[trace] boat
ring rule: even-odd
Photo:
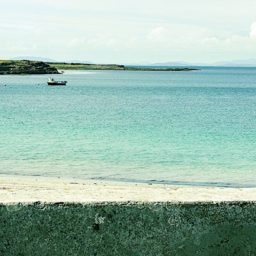
[[[47,83],[48,83],[49,86],[65,86],[67,83],[67,81],[57,81],[52,78],[49,78]]]

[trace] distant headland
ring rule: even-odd
[[[114,64],[101,64],[81,63],[76,63],[56,62],[48,62],[48,64],[52,67],[62,70],[113,70],[134,71],[188,71],[199,70],[194,68],[181,67],[177,68],[171,67],[172,68],[160,67],[154,67],[130,66]]]
[[[180,68],[176,68],[170,67],[172,68],[150,67],[135,67],[122,65],[112,64],[91,64],[77,63],[55,62],[32,61],[30,60],[0,60],[0,75],[15,74],[15,75],[20,74],[57,74],[61,73],[57,70],[112,70],[135,71],[192,71],[198,69],[182,67]]]

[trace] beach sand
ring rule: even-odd
[[[59,202],[89,203],[96,202],[125,202],[129,201],[134,202],[211,202],[236,201],[256,201],[256,188],[228,188],[206,187],[184,186],[161,185],[155,184],[139,184],[120,182],[116,182],[89,180],[80,180],[57,178],[18,176],[0,176],[0,203],[8,204],[11,203],[31,203],[39,201],[48,203]]]

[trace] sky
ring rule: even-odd
[[[118,64],[173,62],[182,61],[194,63],[212,63],[226,61],[256,59],[256,0],[133,0],[13,0],[0,0],[0,59],[7,59],[19,56],[40,56],[62,61],[78,60],[99,63],[120,63]]]

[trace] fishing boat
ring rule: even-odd
[[[52,78],[49,78],[47,84],[50,86],[65,86],[67,83],[67,81],[57,81]]]

